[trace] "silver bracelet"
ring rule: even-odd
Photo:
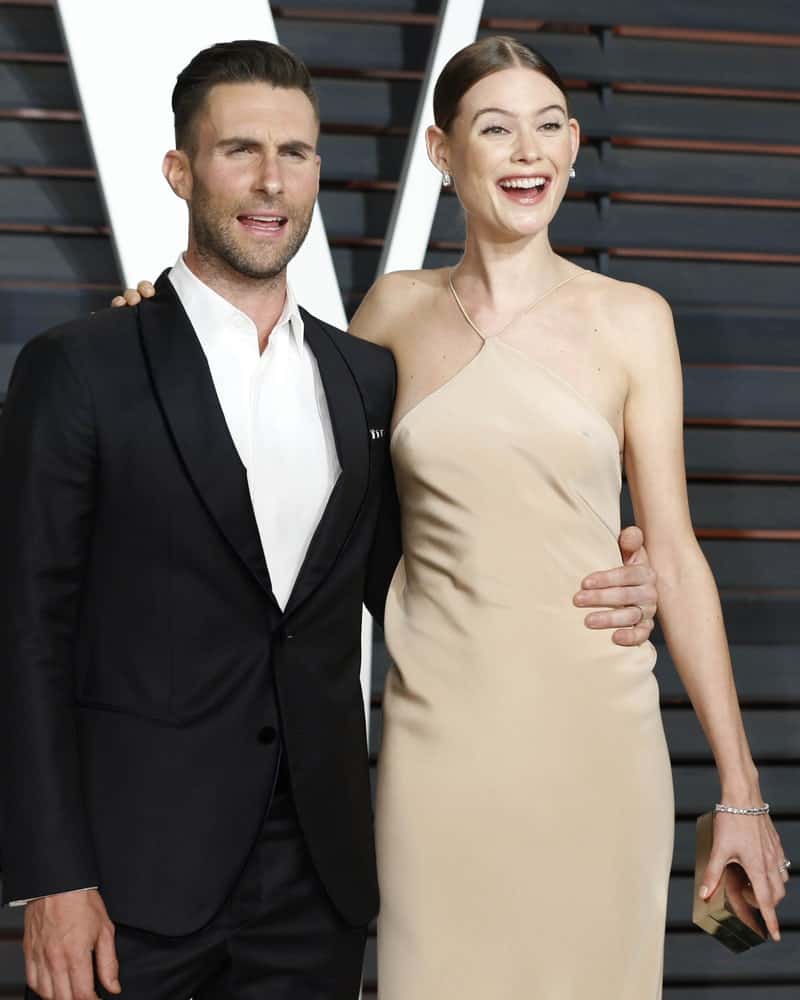
[[[756,816],[769,814],[770,810],[769,804],[765,803],[758,807],[750,807],[744,808],[731,806],[719,803],[715,804],[715,813],[726,813],[738,815],[743,815]]]

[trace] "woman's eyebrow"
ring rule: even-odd
[[[502,108],[494,107],[488,107],[478,110],[473,117],[473,123],[482,115],[488,113],[493,113],[500,114],[512,117],[515,117],[514,113]]]
[[[477,111],[473,117],[473,124],[482,115],[488,113],[502,114],[511,117],[518,117],[515,113],[499,107],[486,107]],[[537,116],[549,111],[556,110],[560,111],[566,115],[566,109],[561,105],[556,103],[548,105],[540,109],[535,113]]]

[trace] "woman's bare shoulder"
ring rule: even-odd
[[[668,304],[662,295],[649,287],[636,283],[617,279],[600,273],[587,270],[584,279],[584,287],[592,298],[592,305],[612,312],[622,319],[627,312],[638,318],[643,314],[659,315],[669,310]]]
[[[392,349],[399,335],[416,316],[426,308],[432,296],[441,289],[443,281],[442,273],[447,269],[421,269],[391,272],[379,277],[367,293],[351,321],[349,328],[351,334]]]

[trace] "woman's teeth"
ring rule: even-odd
[[[530,189],[543,187],[547,182],[547,178],[543,177],[533,177],[531,178],[520,178],[505,180],[499,182],[501,187],[508,189]]]

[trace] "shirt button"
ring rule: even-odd
[[[258,734],[258,742],[264,745],[271,745],[276,741],[277,733],[275,727],[269,725],[262,727]]]

